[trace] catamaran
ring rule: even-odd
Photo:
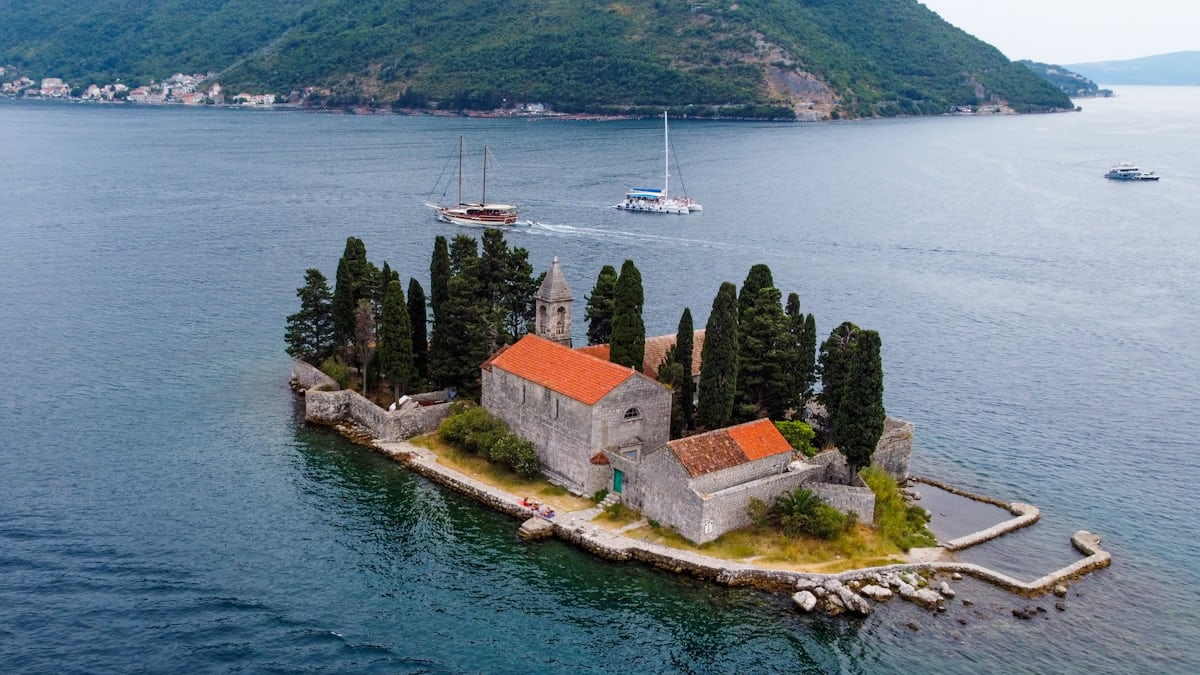
[[[438,221],[460,225],[491,226],[516,224],[518,217],[518,206],[500,203],[489,203],[486,198],[487,170],[489,151],[488,146],[484,146],[482,194],[479,202],[464,202],[462,196],[462,173],[464,149],[464,138],[460,136],[458,147],[458,161],[457,202],[452,205],[442,205],[426,202],[426,206],[435,210]]]
[[[654,188],[633,188],[626,193],[622,202],[613,206],[621,210],[652,213],[662,213],[685,214],[695,211],[702,211],[703,207],[687,196],[671,196],[669,192],[670,170],[670,151],[667,113],[664,109],[663,117],[664,123],[664,184],[662,189]]]

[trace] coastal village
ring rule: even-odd
[[[436,452],[414,439],[439,428],[453,410],[446,391],[405,396],[387,411],[298,358],[293,364],[292,387],[304,395],[305,420],[334,427],[353,439],[387,454],[424,476],[524,521],[518,533],[528,540],[554,535],[610,560],[633,559],[718,582],[792,592],[795,603],[802,611],[869,613],[871,600],[885,601],[896,595],[940,612],[955,595],[947,581],[968,574],[1023,595],[1065,594],[1068,581],[1111,562],[1094,534],[1078,531],[1071,543],[1087,557],[1029,584],[978,565],[956,561],[953,553],[1037,522],[1037,507],[976,495],[909,473],[914,428],[909,422],[888,417],[870,463],[905,489],[909,501],[921,499],[913,485],[922,482],[970,499],[999,506],[1012,515],[1008,520],[930,548],[917,548],[880,566],[829,573],[798,569],[706,556],[704,547],[727,533],[751,526],[754,501],[769,503],[802,488],[865,526],[873,524],[877,497],[835,449],[808,457],[796,451],[768,418],[671,439],[672,391],[654,378],[678,336],[648,337],[641,370],[609,362],[608,345],[572,346],[573,295],[555,257],[536,292],[535,329],[480,363],[482,409],[504,422],[514,435],[532,444],[544,479],[578,498],[597,498],[595,506],[557,509],[443,465]],[[684,548],[635,538],[634,531],[646,527],[667,529],[683,538]],[[598,524],[600,515],[614,508],[631,509],[637,519],[614,530]],[[696,330],[690,378],[699,384],[705,330]],[[1034,610],[1024,607],[1013,615],[1030,619]]]
[[[247,93],[227,94],[217,82],[208,83],[216,74],[211,72],[192,74],[177,73],[162,81],[134,87],[118,82],[100,84],[92,83],[84,88],[77,89],[71,84],[58,77],[48,77],[35,81],[25,76],[18,77],[0,84],[0,94],[15,98],[88,101],[93,102],[124,102],[147,104],[271,106],[277,103],[276,94],[251,94]],[[0,79],[5,77],[6,69],[0,66]]]

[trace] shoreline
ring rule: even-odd
[[[909,551],[907,562],[827,574],[770,568],[747,563],[721,559],[624,536],[620,533],[588,522],[602,511],[600,506],[557,515],[553,520],[531,515],[517,496],[468,476],[437,462],[437,454],[405,441],[390,442],[360,438],[358,442],[386,455],[421,476],[514,518],[541,521],[536,529],[606,560],[641,562],[666,571],[687,575],[729,587],[746,587],[775,592],[792,592],[831,582],[843,584],[877,582],[881,577],[898,574],[956,574],[970,576],[1016,594],[1033,598],[1055,591],[1064,584],[1111,564],[1111,555],[1100,546],[1100,537],[1083,529],[1071,536],[1071,544],[1087,557],[1027,582],[979,564],[944,559],[948,554],[1033,523],[1025,520],[1028,514],[958,539],[951,543],[988,533],[987,538],[960,545],[952,549],[947,545]],[[1031,510],[1036,521],[1037,508],[1018,504]]]

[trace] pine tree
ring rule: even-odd
[[[749,306],[754,303],[760,291],[765,288],[774,287],[773,276],[769,267],[764,264],[755,264],[750,269],[741,289],[738,299],[739,322],[748,310]]]
[[[727,426],[732,418],[738,373],[738,322],[736,286],[730,282],[723,282],[716,296],[706,327],[705,342],[702,349],[702,358],[697,415],[699,426],[709,429],[715,429]]]
[[[507,255],[501,298],[501,308],[504,315],[505,327],[509,342],[514,342],[527,333],[531,332],[535,319],[536,303],[535,296],[540,286],[544,273],[536,277],[533,274],[533,267],[529,260],[529,250],[519,247],[511,250]]]
[[[869,465],[874,451],[883,432],[886,415],[883,404],[883,373],[881,361],[881,342],[877,331],[859,330],[847,365],[845,385],[842,391],[838,411],[833,420],[834,436],[841,451],[854,474]]]
[[[610,361],[622,365],[642,370],[645,348],[645,329],[642,317],[642,309],[644,300],[641,276],[632,260],[626,260],[617,281],[614,304],[614,310],[610,348]]]
[[[332,295],[326,279],[318,269],[310,268],[305,272],[305,285],[295,291],[301,302],[300,311],[287,317],[287,326],[285,335],[287,354],[317,365],[332,354],[334,345],[332,309]]]
[[[479,259],[478,248],[478,242],[471,236],[464,234],[458,234],[451,240],[449,255],[451,275],[458,276],[468,272],[472,277],[477,277]]]
[[[407,300],[407,305],[411,329],[414,364],[418,381],[429,379],[429,352],[426,298],[424,291],[416,278],[410,278]]]
[[[836,429],[836,422],[848,379],[849,366],[855,343],[861,331],[857,326],[849,322],[844,322],[834,329],[821,347],[821,365],[822,387],[820,398],[825,407],[828,419],[833,423],[832,429]],[[835,430],[833,440],[838,441]]]
[[[787,319],[786,354],[784,361],[787,381],[786,402],[786,409],[797,410],[804,404],[808,373],[804,351],[805,339],[805,315],[801,312],[799,296],[795,293],[789,293],[784,311]]]
[[[789,385],[786,366],[789,355],[787,343],[787,322],[780,301],[780,291],[771,286],[759,290],[754,298],[746,305],[746,312],[739,315],[738,329],[739,343],[739,363],[737,381],[737,404],[733,415],[737,421],[748,421],[766,415],[773,419],[782,419],[787,408]]]
[[[381,315],[378,326],[378,363],[381,372],[392,385],[393,397],[397,399],[417,377],[414,361],[412,333],[408,307],[400,281],[393,279],[388,285],[383,299]]]
[[[615,269],[610,265],[605,265],[600,271],[592,292],[586,299],[585,317],[589,323],[587,334],[589,345],[604,344],[610,342],[611,336],[613,313],[618,275]]]
[[[681,367],[685,376],[680,384],[679,397],[684,428],[689,428],[694,424],[695,408],[695,386],[693,368],[694,332],[692,315],[689,308],[684,308],[677,329],[674,351],[675,360]]]

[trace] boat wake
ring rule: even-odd
[[[702,248],[728,248],[728,244],[704,239],[660,235],[637,231],[615,230],[558,223],[545,223],[526,219],[518,224],[527,227],[530,234],[588,237],[613,241],[636,241],[650,243],[667,243]]]

